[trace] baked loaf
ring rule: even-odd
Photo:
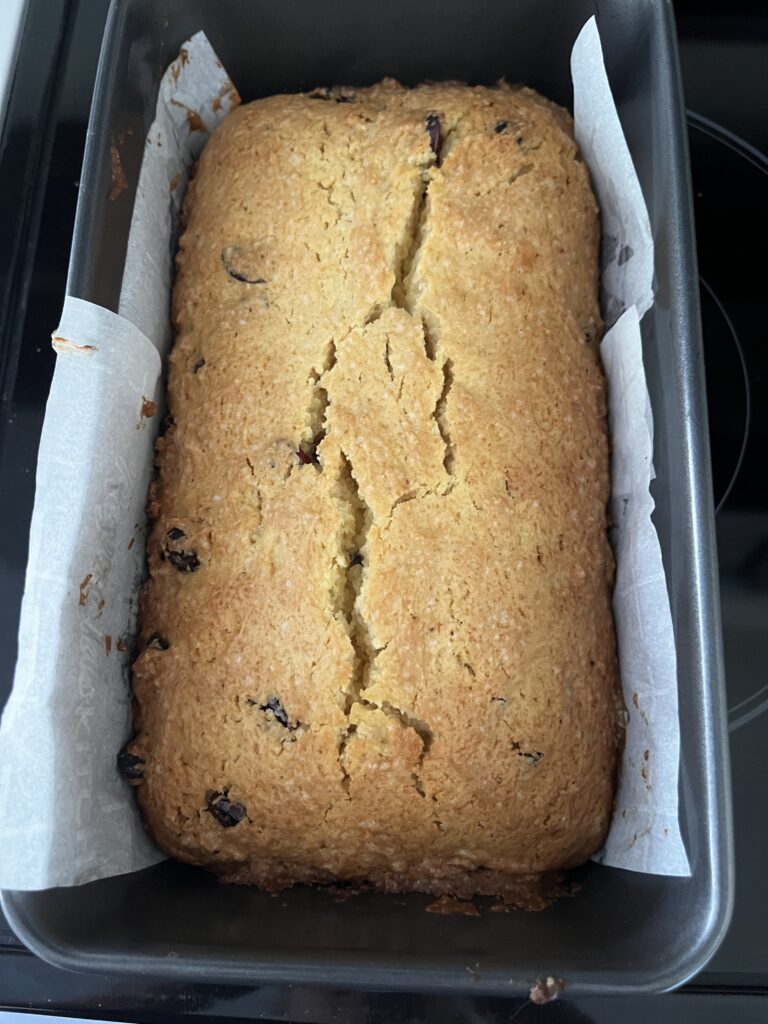
[[[612,807],[619,727],[606,504],[609,493],[604,384],[598,360],[598,212],[566,113],[527,88],[426,85],[410,90],[386,80],[373,88],[272,97],[243,106],[229,116],[207,144],[188,192],[173,303],[176,337],[167,378],[171,425],[157,443],[157,475],[150,497],[149,577],[140,602],[140,653],[134,665],[137,736],[127,755],[148,827],[162,848],[176,858],[213,869],[226,879],[275,889],[295,883],[346,880],[382,888],[464,896],[495,894],[522,905],[538,905],[551,894],[556,871],[582,863],[604,840]]]

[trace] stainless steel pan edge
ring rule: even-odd
[[[246,97],[325,81],[369,81],[390,70],[404,79],[422,76],[419,51],[398,30],[398,11],[408,10],[412,33],[432,47],[427,72],[444,60],[445,76],[488,81],[519,66],[525,79],[562,102],[566,97],[558,71],[579,26],[596,8],[617,103],[648,203],[657,246],[656,303],[643,324],[644,350],[655,419],[656,513],[678,642],[682,736],[681,807],[693,879],[661,879],[593,866],[586,869],[583,893],[538,915],[484,913],[480,919],[439,918],[424,913],[424,898],[365,895],[341,906],[315,890],[293,890],[277,901],[255,891],[218,888],[208,877],[176,863],[78,888],[3,894],[3,907],[15,932],[38,956],[72,970],[153,974],[199,981],[325,984],[348,987],[504,995],[526,990],[538,974],[564,976],[573,995],[663,991],[681,984],[702,968],[726,933],[733,901],[733,863],[726,716],[703,361],[687,147],[671,4],[661,0],[578,0],[566,9],[549,0],[517,0],[511,3],[424,0],[410,9],[405,1],[377,7],[330,0],[320,21],[307,0],[295,0],[273,7],[238,0],[211,4],[173,0],[113,0],[103,46],[89,128],[68,283],[69,292],[116,310],[135,183],[161,73],[187,35],[203,26]],[[131,187],[122,202],[108,203],[111,146],[120,141],[121,160]],[[247,63],[235,36],[250,34],[266,62],[273,65],[262,73]],[[528,41],[550,38],[552,51],[536,62],[515,40],[523,28]],[[515,51],[506,67],[495,46],[498,35]],[[307,59],[306,81],[295,64]],[[382,52],[371,49],[375,29]],[[431,12],[444,19],[435,29]]]

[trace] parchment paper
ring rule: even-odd
[[[161,359],[169,340],[168,304],[179,206],[190,167],[212,130],[239,99],[203,34],[188,41],[162,81],[156,117],[149,133],[134,207],[119,315],[68,296],[54,342],[58,355],[41,441],[16,676],[0,729],[0,887],[26,889],[75,884],[143,868],[163,857],[143,831],[133,793],[117,775],[114,756],[131,729],[129,661],[144,543],[144,509],[161,398]],[[601,203],[605,238],[603,276],[605,317],[612,326],[601,345],[609,386],[613,452],[613,511],[618,569],[614,602],[629,723],[616,815],[601,859],[607,863],[653,873],[688,874],[688,866],[677,823],[679,736],[674,639],[659,546],[650,518],[652,428],[640,346],[639,317],[652,303],[653,254],[647,215],[608,87],[595,22],[591,18],[575,44],[572,57],[577,135]]]
[[[606,864],[649,873],[688,876],[691,872],[679,828],[678,787],[680,745],[676,653],[669,601],[658,538],[650,517],[654,507],[649,488],[652,479],[653,421],[643,364],[639,320],[653,303],[654,250],[648,214],[610,90],[595,19],[591,17],[582,30],[572,50],[571,69],[574,88],[575,136],[590,173],[600,206],[602,224],[601,301],[608,330],[600,347],[608,388],[609,424],[612,453],[611,539],[616,560],[616,577],[613,600],[623,690],[628,717],[625,749],[612,825],[604,847],[594,858]]]
[[[133,798],[115,770],[115,757],[130,728],[131,710],[128,671],[137,590],[143,562],[144,509],[151,470],[154,435],[153,406],[160,400],[160,357],[154,346],[132,324],[108,311],[69,297],[54,342],[58,355],[41,438],[27,572],[19,634],[19,653],[14,684],[0,727],[0,887],[31,889],[74,884],[147,866],[162,856],[144,832]]]

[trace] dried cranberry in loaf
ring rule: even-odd
[[[265,284],[265,279],[258,271],[259,255],[258,249],[252,246],[235,244],[225,247],[221,253],[222,262],[226,271],[231,277],[239,282],[256,285]]]
[[[309,451],[299,448],[296,453],[300,465],[307,465],[311,464],[317,466],[319,465],[319,458],[317,452],[316,447],[312,447]]]
[[[439,158],[440,151],[442,143],[440,117],[436,114],[429,114],[426,119],[426,128],[429,135],[431,149],[435,156]]]
[[[200,561],[195,551],[178,551],[166,550],[166,556],[171,565],[180,572],[194,572],[200,567]]]
[[[181,572],[195,572],[201,564],[195,550],[179,549],[171,547],[166,543],[164,550],[164,555],[174,568]],[[179,527],[172,527],[166,531],[166,540],[174,544],[186,538],[186,533]]]
[[[289,727],[289,718],[279,698],[275,697],[270,697],[265,705],[261,705],[260,708],[263,711],[270,711],[278,722],[285,727]]]
[[[230,801],[228,797],[228,789],[221,792],[215,792],[209,797],[207,809],[221,826],[227,828],[237,826],[246,815],[246,808],[241,804]]]
[[[143,771],[144,759],[138,755],[133,753],[125,746],[117,755],[117,764],[118,770],[125,780],[134,785],[140,784],[143,780],[144,776]]]

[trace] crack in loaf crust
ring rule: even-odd
[[[556,871],[582,863],[604,839],[611,812],[619,728],[605,507],[609,491],[603,378],[598,364],[597,209],[564,112],[528,89],[433,85],[407,90],[388,80],[370,89],[267,98],[240,108],[213,134],[188,191],[173,301],[176,341],[170,359],[168,394],[172,424],[157,445],[158,476],[150,495],[149,579],[141,597],[141,652],[133,668],[138,733],[128,752],[147,824],[164,851],[235,881],[277,888],[299,881],[364,880],[382,889],[504,895],[515,904],[539,906],[557,889]]]

